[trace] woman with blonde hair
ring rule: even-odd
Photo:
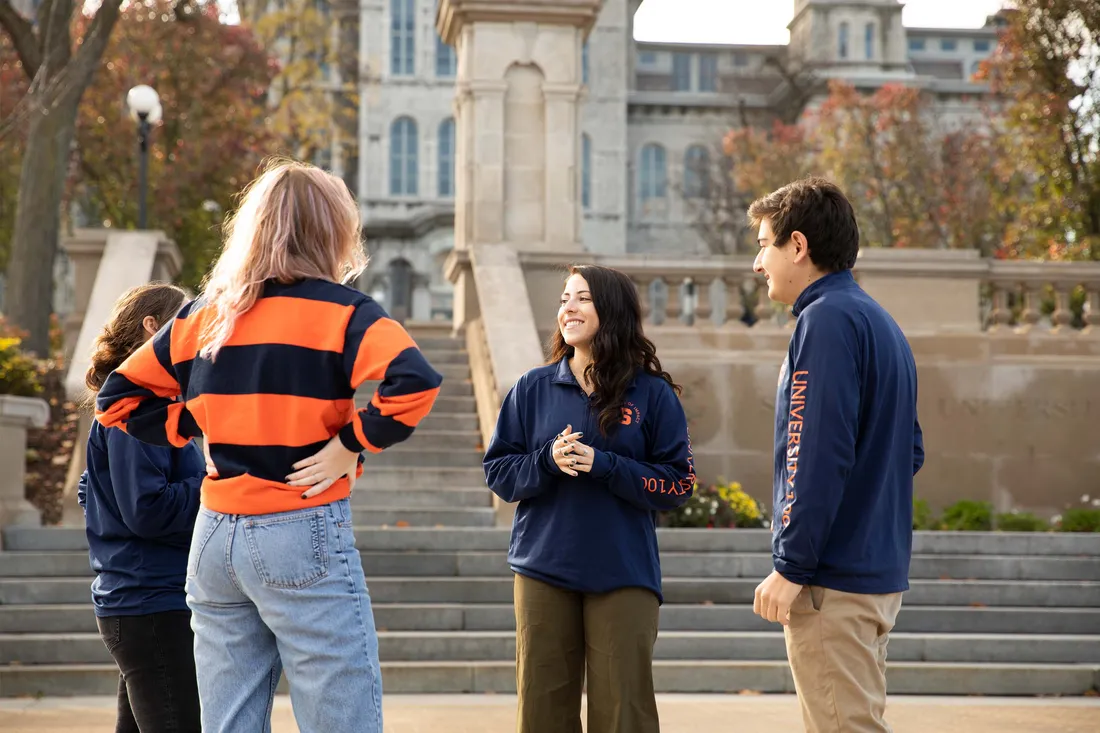
[[[206,472],[201,451],[193,443],[176,448],[144,444],[120,430],[93,422],[87,441],[87,467],[78,484],[78,500],[84,511],[91,566],[97,575],[90,586],[97,623],[105,645],[119,667],[116,733],[153,733],[166,730],[200,733],[200,705],[196,682],[193,639],[184,588],[188,549],[199,504],[199,489]],[[184,291],[170,284],[153,283],[131,289],[121,297],[95,343],[85,383],[94,397],[110,373],[175,316],[187,297]]]
[[[382,733],[381,686],[377,636],[359,554],[354,543],[349,495],[364,451],[375,453],[408,438],[433,405],[443,378],[433,370],[406,331],[369,297],[345,284],[365,268],[358,207],[342,181],[314,167],[277,161],[249,186],[227,227],[225,247],[200,297],[109,377],[97,400],[97,419],[106,426],[122,426],[138,439],[162,445],[182,445],[203,434],[210,462],[188,561],[187,600],[192,612],[203,730],[207,733],[270,730],[270,711],[281,672],[285,670],[298,726],[312,733]],[[382,380],[368,407],[355,410],[355,389],[367,380]]]

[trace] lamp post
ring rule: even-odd
[[[151,127],[162,119],[162,110],[158,94],[152,87],[145,85],[137,85],[129,90],[126,100],[130,115],[138,124],[139,140],[139,229],[145,229],[147,222],[146,206],[148,167],[148,144]]]

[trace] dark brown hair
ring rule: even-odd
[[[580,265],[569,267],[569,275],[579,275],[586,279],[600,324],[592,342],[592,363],[586,367],[585,377],[593,386],[592,404],[599,412],[598,420],[601,433],[606,436],[620,424],[626,393],[638,370],[665,380],[679,394],[681,389],[662,368],[653,343],[644,335],[640,303],[635,285],[628,276],[618,270],[594,265]],[[557,328],[549,343],[550,364],[573,356],[574,349],[566,343]]]
[[[852,268],[855,264],[859,248],[859,230],[853,208],[840,188],[824,178],[812,177],[793,182],[753,202],[747,211],[751,226],[758,228],[764,218],[768,219],[775,236],[774,246],[781,247],[786,245],[795,231],[801,232],[807,239],[811,262],[824,272],[835,272]]]
[[[86,374],[85,383],[93,394],[99,390],[110,373],[116,369],[145,342],[148,336],[142,321],[148,316],[153,317],[159,328],[170,322],[182,306],[187,295],[185,291],[174,285],[155,282],[133,288],[122,295],[116,303],[108,321],[94,343],[90,366]]]

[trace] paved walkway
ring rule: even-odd
[[[1100,698],[1069,698],[1061,699],[892,697],[887,715],[896,733],[1097,733],[1100,729]],[[659,697],[662,719],[662,733],[796,733],[803,730],[794,696],[663,695]],[[514,732],[515,697],[506,695],[390,695],[385,700],[386,733],[510,733]],[[0,731],[10,733],[112,733],[114,726],[114,701],[112,697],[0,700]],[[287,697],[276,702],[274,733],[297,733]]]

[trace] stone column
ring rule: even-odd
[[[49,406],[44,399],[0,395],[0,465],[5,466],[0,478],[0,528],[15,525],[39,526],[41,513],[25,499],[25,477],[27,444],[26,433],[28,429],[45,427],[49,420]]]
[[[580,168],[579,99],[581,91],[581,48],[599,13],[603,0],[441,0],[437,12],[437,28],[445,41],[457,48],[458,65],[456,99],[456,146],[455,249],[473,249],[480,243],[504,244],[527,251],[580,252],[580,195],[576,179]],[[534,188],[542,188],[536,199],[527,197],[531,175],[539,176]],[[532,155],[531,145],[537,146],[543,155]],[[541,144],[530,138],[541,136]]]
[[[604,0],[440,0],[435,23],[443,40],[456,48],[458,61],[455,110],[456,136],[455,249],[448,261],[448,277],[455,286],[454,319],[456,332],[471,325],[485,333],[484,363],[472,364],[479,403],[498,402],[523,371],[542,362],[543,356],[528,288],[529,276],[520,265],[519,251],[560,253],[564,261],[580,251],[580,192],[576,184],[581,152],[577,103],[581,90],[581,57],[584,40],[595,22]],[[498,524],[508,525],[515,507],[495,500]],[[546,275],[560,288],[561,273],[549,269]],[[497,389],[487,387],[490,370]],[[544,289],[535,282],[535,293]]]

